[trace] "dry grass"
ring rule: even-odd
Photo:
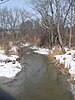
[[[70,74],[70,77],[66,80],[72,84],[75,84],[74,76],[73,78]]]
[[[73,58],[75,58],[75,52],[73,55]]]
[[[61,70],[65,68],[63,63],[62,65],[61,63],[60,65],[59,60],[56,60],[55,55],[60,55],[64,54],[64,52],[59,46],[55,46],[53,51],[49,53],[49,57],[48,55],[49,58],[54,64],[57,68]],[[64,58],[64,60],[65,60],[65,59]]]
[[[56,58],[53,56],[57,55],[61,55],[65,53],[59,46],[54,46],[54,50],[51,52],[49,52],[49,56],[51,60],[54,60]]]
[[[69,68],[64,68],[64,73],[67,74],[69,73]]]
[[[54,53],[56,55],[60,55],[65,53],[65,50],[64,52],[60,46],[54,46],[53,54]]]
[[[12,47],[12,45],[10,45],[10,42],[7,42],[3,43],[0,47],[0,49],[4,50],[6,55],[10,56],[11,55],[16,55],[17,54],[18,56],[18,52],[10,51]]]
[[[0,50],[4,50],[6,55],[9,55],[9,52],[8,52],[10,49],[9,43],[7,42],[2,43],[4,44],[0,44]]]
[[[4,42],[3,49],[5,50],[5,54],[7,55],[11,55],[9,53],[9,51],[11,48],[8,42],[6,42],[5,44]]]
[[[60,69],[64,69],[64,64],[63,64],[58,65],[62,68]]]

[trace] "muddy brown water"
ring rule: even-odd
[[[21,60],[21,64],[23,67],[21,72],[17,75],[13,81],[9,81],[9,80],[4,78],[0,78],[0,100],[74,100],[74,97],[70,90],[70,86],[68,82],[67,83],[66,78],[65,76],[60,74],[59,72],[55,67],[48,59],[46,56],[34,53],[29,53],[31,54],[23,55],[23,56]]]

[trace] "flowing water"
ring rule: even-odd
[[[7,82],[7,79],[0,79],[0,100],[74,100],[74,98],[70,90],[70,86],[68,82],[67,83],[66,78],[65,76],[60,74],[59,72],[55,67],[48,59],[47,57],[39,54],[31,53],[30,54],[24,55],[23,56],[21,60],[21,63],[23,67],[22,71],[17,75],[13,81],[11,81]]]

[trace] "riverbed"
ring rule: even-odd
[[[12,81],[9,79],[4,78],[0,78],[0,100],[74,100],[74,97],[71,91],[70,92],[71,87],[70,89],[70,84],[66,81],[66,77],[59,72],[52,63],[48,60],[47,56],[38,54],[36,53],[30,52],[32,53],[30,53],[23,55],[20,62],[22,66],[23,67],[21,72],[15,77],[13,81]]]

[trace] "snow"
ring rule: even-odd
[[[9,56],[2,54],[0,54],[0,61],[3,60],[1,61],[10,60],[16,60],[16,58],[20,57],[16,55],[13,55]]]
[[[17,51],[16,47],[17,49],[16,45],[15,47],[13,47],[9,50],[12,52],[17,52]]]
[[[30,43],[27,42],[27,43],[21,45],[20,47],[25,47],[30,46]]]
[[[45,55],[48,55],[49,53],[49,49],[43,48],[39,48],[33,52],[41,54]]]
[[[12,64],[12,62],[6,63],[2,62],[4,63],[0,63],[0,77],[13,78],[17,75],[16,74],[20,72],[21,70],[21,66],[19,62],[18,64],[17,60],[15,64]]]
[[[61,55],[55,55],[56,60],[60,61],[58,62],[65,65],[64,66],[64,67],[69,69],[69,73],[70,73],[73,78],[74,76],[74,81],[75,79],[75,58],[73,58],[74,53],[75,55],[75,50],[69,50],[69,52],[66,48],[66,53]]]
[[[4,50],[0,50],[0,54],[3,54],[4,52]]]
[[[7,56],[2,54],[0,54],[0,60],[6,60],[7,58]]]
[[[14,54],[18,54],[17,49],[18,51],[18,47],[16,46],[12,46],[10,50],[9,49],[9,53]]]
[[[32,46],[31,45],[30,49],[33,49],[35,53],[46,55],[48,55],[49,51],[49,49],[37,47],[36,45]],[[30,43],[26,43],[24,44],[23,44],[19,47],[25,47],[30,46]]]
[[[34,50],[36,49],[39,49],[39,47],[38,47],[35,45],[29,48]]]
[[[0,77],[13,78],[20,72],[22,68],[19,62],[15,60],[20,56],[14,55],[8,56],[4,54],[4,50],[0,50]],[[13,50],[11,50],[15,52],[16,50],[13,46]],[[9,61],[9,62],[8,63],[8,61]]]
[[[33,49],[35,53],[41,54],[44,55],[48,55],[50,50],[49,49],[37,47],[36,45],[33,46],[29,48],[32,49]]]

